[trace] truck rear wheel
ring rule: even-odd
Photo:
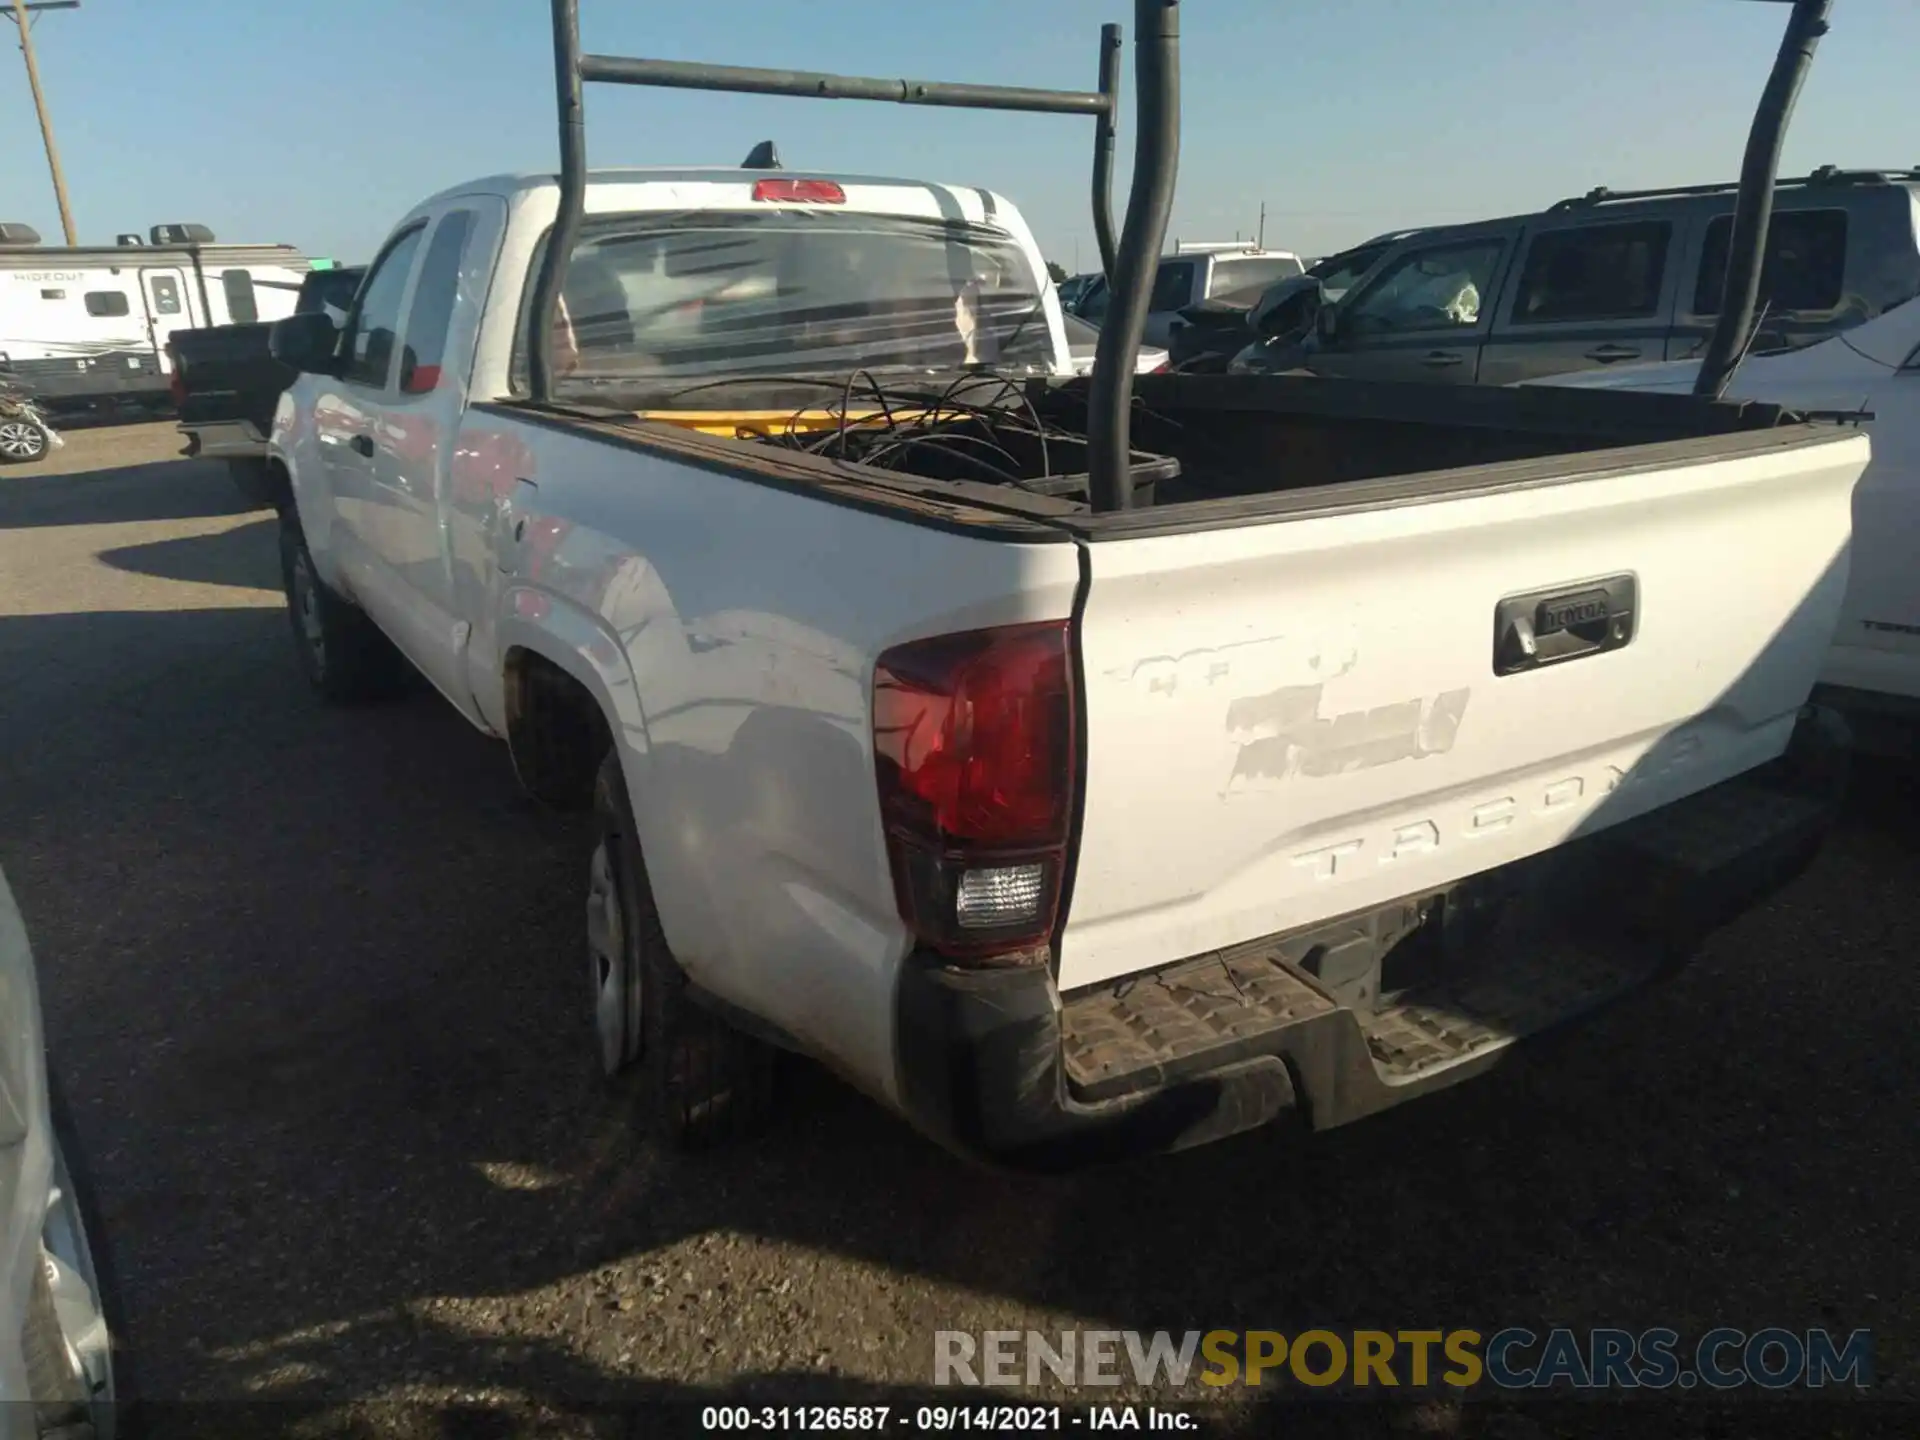
[[[366,615],[327,589],[320,579],[300,528],[289,519],[282,522],[280,534],[281,561],[290,622],[300,665],[311,686],[330,702],[351,703],[385,697],[395,692],[404,680],[404,660]]]
[[[772,1109],[774,1050],[741,1032],[691,999],[688,980],[671,954],[662,929],[637,836],[629,794],[616,754],[610,751],[597,774],[594,791],[596,843],[589,869],[587,945],[600,1064],[609,1078],[637,1065],[644,1121],[655,1138],[676,1150],[703,1150],[762,1129]]]

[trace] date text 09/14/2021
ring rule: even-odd
[[[759,1406],[704,1406],[700,1419],[703,1432],[767,1432],[806,1431],[943,1433],[968,1432],[995,1434],[1026,1431],[1109,1430],[1148,1430],[1166,1433],[1196,1433],[1199,1419],[1188,1412],[1151,1406],[1107,1405],[1090,1406],[959,1404],[910,1407],[805,1405]]]

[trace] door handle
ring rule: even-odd
[[[1613,344],[1605,344],[1585,352],[1585,358],[1604,364],[1639,358],[1642,354],[1641,349],[1637,347]]]
[[[354,435],[349,442],[350,449],[365,457],[372,457],[375,449],[374,442],[370,436],[364,433]]]
[[[1420,363],[1430,368],[1447,368],[1463,363],[1465,357],[1460,352],[1434,351],[1425,355]]]
[[[1637,579],[1624,573],[1570,588],[1529,592],[1502,600],[1495,608],[1493,669],[1496,676],[1509,675],[1619,649],[1630,643],[1637,627]]]

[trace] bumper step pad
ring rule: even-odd
[[[1310,934],[1268,937],[1064,998],[1060,1020],[1065,1077],[1075,1102],[1100,1104],[1194,1083],[1261,1056],[1284,1060],[1310,1124],[1317,1128],[1344,1123],[1484,1069],[1514,1042],[1596,1009],[1650,980],[1705,933],[1770,893],[1816,850],[1832,808],[1818,800],[1755,784],[1726,784],[1542,856],[1547,871],[1605,877],[1596,890],[1547,877],[1478,945],[1469,971],[1428,978],[1389,998],[1384,1008],[1348,1008],[1313,979],[1301,962],[1326,941],[1352,946],[1368,931],[1381,954],[1409,940],[1436,897],[1428,896]]]

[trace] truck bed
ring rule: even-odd
[[[1869,455],[1864,434],[1767,406],[1610,392],[1487,390],[1265,377],[1143,376],[1134,445],[1180,465],[1135,509],[1095,515],[1081,500],[1004,485],[934,480],[615,414],[502,406],[505,413],[706,471],[981,539],[1079,545],[1082,583],[1070,617],[1078,656],[1082,809],[1072,890],[1053,951],[1063,992],[1440,890],[1659,809],[1766,763],[1783,753],[1832,634],[1846,581],[1851,491]],[[1073,382],[1036,388],[1033,404],[1070,426],[1087,391]],[[541,475],[594,463],[564,446],[542,454]],[[803,588],[823,557],[795,553],[790,588]],[[571,504],[542,485],[540,504]]]
[[[530,422],[714,466],[762,483],[802,486],[826,498],[1005,533],[1022,522],[1083,537],[1139,535],[1406,504],[1451,495],[1571,481],[1614,470],[1759,454],[1831,441],[1843,431],[1831,422],[1807,422],[1785,407],[1755,402],[1705,402],[1686,395],[1540,388],[1478,388],[1281,376],[1200,376],[1165,373],[1136,377],[1133,440],[1135,450],[1179,461],[1177,477],[1158,481],[1133,510],[1096,515],[1082,497],[1035,493],[1017,486],[947,479],[855,464],[721,434],[720,411],[663,421],[612,408],[560,403],[497,402],[497,410]],[[1075,431],[1085,427],[1087,381],[1032,382],[1027,395],[1047,422]]]

